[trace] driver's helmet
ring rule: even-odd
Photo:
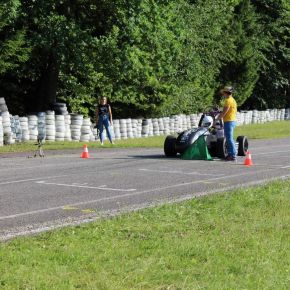
[[[202,120],[201,127],[209,128],[213,126],[213,117],[206,115]]]

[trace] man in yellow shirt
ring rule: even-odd
[[[234,161],[236,158],[237,152],[234,139],[233,137],[234,133],[234,129],[236,126],[237,104],[235,100],[232,95],[234,90],[233,87],[228,86],[221,90],[221,92],[225,99],[222,113],[219,115],[218,119],[223,119],[224,123],[224,132],[227,142],[228,155],[226,159],[228,161]]]

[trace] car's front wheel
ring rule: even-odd
[[[175,157],[177,154],[177,152],[175,148],[176,138],[175,136],[170,135],[166,137],[164,144],[164,152],[167,157]]]

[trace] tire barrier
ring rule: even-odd
[[[66,141],[70,141],[72,140],[70,127],[71,123],[71,115],[68,114],[64,116],[65,126],[65,131],[64,140]]]
[[[71,114],[71,126],[70,124],[71,135],[72,141],[79,141],[81,136],[81,129],[83,121],[83,116],[78,114]]]
[[[37,115],[38,119],[37,122],[37,126],[38,134],[37,139],[43,142],[44,140],[45,142],[46,134],[46,113],[44,112],[39,112]]]
[[[52,105],[52,109],[55,113],[55,115],[67,115],[69,114],[68,111],[67,107],[65,103],[53,103]]]
[[[4,98],[0,98],[0,146],[7,144],[13,144],[16,142],[37,141],[37,139],[49,141],[78,141],[86,142],[99,140],[98,131],[93,125],[90,119],[78,114],[69,114],[65,103],[55,103],[52,110],[22,117],[10,115],[6,104]],[[186,115],[182,114],[162,118],[134,119],[129,118],[125,119],[114,119],[111,128],[112,136],[114,140],[137,138],[164,135],[171,135],[185,130],[197,126],[202,113]],[[237,114],[237,121],[238,125],[256,124],[274,121],[290,120],[290,108],[285,109],[271,109],[264,111],[239,111]],[[107,139],[106,129],[103,131],[104,139]]]
[[[45,130],[46,136],[45,140],[50,141],[55,141],[56,135],[55,117],[55,112],[53,111],[46,111],[45,122]]]
[[[21,141],[24,142],[29,141],[29,133],[28,122],[28,118],[26,117],[20,117],[19,119],[22,135]]]
[[[3,146],[4,145],[4,141],[3,137],[4,137],[3,127],[2,120],[2,116],[0,116],[0,146]]]

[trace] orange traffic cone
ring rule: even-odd
[[[89,158],[89,154],[88,149],[86,144],[85,143],[83,147],[83,151],[81,157],[82,158]]]
[[[253,164],[251,157],[251,154],[248,150],[246,153],[246,158],[244,162],[244,165],[248,166],[252,166]]]

